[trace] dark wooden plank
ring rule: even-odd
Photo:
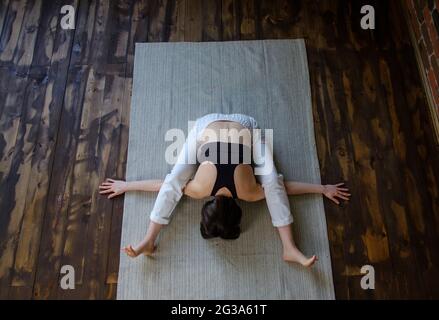
[[[185,27],[184,32],[184,37],[185,41],[189,41],[198,42],[202,40],[202,0],[193,0],[189,1],[186,1]]]
[[[132,22],[130,36],[130,40],[128,46],[128,61],[125,72],[125,79],[122,85],[124,89],[123,99],[120,103],[120,112],[119,127],[116,129],[118,133],[117,140],[112,143],[118,146],[116,152],[117,158],[111,160],[116,166],[114,172],[106,171],[106,177],[111,176],[122,179],[125,178],[127,155],[129,127],[130,106],[135,43],[143,42],[147,42],[148,26],[148,13],[150,9],[146,1],[137,1],[134,6],[132,14]],[[120,244],[122,228],[123,206],[123,197],[119,197],[113,200],[113,204],[111,216],[111,225],[108,254],[106,280],[105,278],[106,290],[105,298],[114,299],[116,295],[120,253]],[[181,19],[181,16],[177,13],[179,9],[174,5],[170,18],[169,37],[171,40],[174,32],[181,32],[174,28],[176,24],[176,19]]]
[[[17,132],[14,149],[11,159],[9,172],[4,171],[8,178],[2,181],[1,189],[9,190],[10,196],[14,197],[15,206],[12,210],[8,211],[7,207],[2,207],[2,212],[8,212],[5,216],[9,216],[9,222],[6,224],[7,228],[7,237],[3,243],[6,247],[3,257],[6,261],[12,262],[10,275],[14,276],[11,282],[11,286],[31,286],[34,282],[24,280],[22,281],[18,278],[14,280],[15,274],[18,270],[13,266],[17,263],[28,272],[33,273],[33,265],[28,268],[25,267],[28,261],[36,258],[38,250],[39,236],[37,235],[34,239],[32,236],[36,229],[29,228],[29,217],[32,217],[34,212],[39,211],[29,204],[31,202],[29,197],[32,193],[32,178],[36,178],[32,171],[35,158],[33,153],[42,145],[38,141],[38,136],[40,132],[40,126],[44,119],[42,119],[43,115],[48,112],[48,105],[45,100],[45,94],[47,87],[47,68],[34,68],[30,70],[29,80],[26,85],[25,98],[23,106],[24,115],[20,119],[20,124]],[[23,243],[27,244],[23,247]]]
[[[37,37],[37,33],[41,15],[42,11],[42,0],[34,0],[26,2],[26,10],[23,23],[14,57],[12,62],[19,72],[24,73],[30,68],[32,61]]]
[[[326,183],[333,181],[346,181],[353,195],[352,200],[341,209],[328,202],[325,206],[328,219],[328,229],[331,242],[331,253],[333,253],[333,261],[338,261],[335,265],[335,282],[337,295],[346,298],[354,298],[351,292],[357,292],[360,285],[359,279],[361,266],[368,263],[381,263],[386,260],[388,256],[386,239],[375,237],[376,233],[383,229],[379,208],[373,200],[378,196],[372,186],[375,178],[374,170],[368,164],[370,157],[365,134],[367,129],[355,125],[360,120],[362,115],[356,108],[356,98],[361,95],[361,87],[354,87],[348,79],[355,78],[359,75],[344,78],[343,74],[348,71],[339,65],[338,56],[330,51],[318,53],[320,63],[315,66],[314,62],[316,52],[312,51],[312,56],[310,69],[316,82],[314,89],[317,102],[314,114],[318,120],[317,127],[322,128],[316,132],[323,136],[316,136],[321,166],[322,180]],[[352,176],[360,175],[368,172],[363,181],[358,179],[352,180]],[[350,63],[358,63],[358,58],[354,55],[349,59]],[[365,204],[359,194],[366,195],[369,199]],[[354,138],[359,149],[353,148],[352,143]],[[366,229],[369,224],[373,226],[373,230]],[[351,216],[350,212],[356,212],[355,217]]]
[[[117,284],[119,266],[121,234],[122,230],[123,206],[123,196],[114,200],[112,213],[110,239],[108,260],[107,275],[106,283],[110,285]],[[130,109],[130,105],[132,85],[132,79],[126,79],[125,84],[125,91],[123,97],[124,100],[121,104],[122,108],[120,114],[120,124],[118,130],[119,143],[118,144],[117,157],[114,162],[117,166],[116,171],[112,174],[117,178],[125,179],[128,145],[129,129]]]
[[[89,74],[81,122],[81,130],[78,142],[72,180],[72,196],[68,211],[69,221],[66,227],[66,236],[65,249],[62,260],[62,264],[75,265],[77,282],[83,292],[79,290],[59,292],[57,297],[66,298],[74,298],[86,296],[92,299],[100,299],[104,297],[110,239],[112,202],[98,194],[98,184],[107,176],[114,176],[117,168],[120,116],[122,104],[126,100],[125,81],[125,65],[107,65],[105,75],[99,75],[92,68]]]
[[[0,216],[0,298],[6,298],[8,293],[12,268],[14,261],[14,256],[21,224],[23,202],[16,202],[16,185],[20,179],[20,175],[19,171],[20,163],[23,158],[23,140],[26,129],[27,116],[33,116],[28,114],[26,106],[28,100],[25,94],[29,89],[28,79],[18,76],[10,70],[3,69],[1,70],[8,86],[1,90],[5,90],[2,112],[0,119],[0,129],[1,133],[0,140],[0,210],[2,213]]]
[[[52,169],[51,179],[48,193],[46,210],[42,228],[42,234],[34,287],[33,298],[38,299],[56,298],[58,291],[58,280],[62,256],[64,249],[66,227],[69,217],[68,212],[72,190],[72,177],[74,161],[78,142],[84,95],[90,67],[84,66],[76,66],[69,69],[65,94],[63,98],[63,107],[59,123],[60,129],[56,141]]]
[[[104,299],[109,300],[114,300],[116,299],[117,291],[117,284],[115,284],[111,283],[113,284],[107,284],[106,287],[106,291]]]
[[[167,39],[172,42],[184,41],[184,37],[186,9],[186,0],[180,1],[173,1],[170,6],[169,17],[169,21],[167,27]],[[145,42],[147,41],[142,41]]]
[[[383,214],[389,239],[389,247],[393,265],[395,269],[394,274],[394,280],[398,287],[400,297],[411,298],[421,298],[425,290],[425,284],[420,276],[419,266],[416,259],[416,253],[412,249],[411,231],[413,227],[408,217],[407,207],[409,206],[408,199],[405,195],[405,191],[400,181],[404,179],[403,173],[404,171],[406,151],[405,147],[400,142],[409,139],[399,132],[400,122],[396,115],[396,102],[393,87],[393,80],[390,75],[389,63],[386,58],[377,56],[373,60],[377,61],[373,68],[372,73],[376,76],[377,98],[377,116],[372,123],[372,131],[376,137],[378,148],[376,159],[376,163],[378,175],[378,190],[380,194],[382,211],[389,214]]]
[[[236,11],[236,5],[234,0],[221,0],[221,11],[222,40],[226,41],[235,40],[239,40],[239,30],[237,30],[235,15]]]
[[[108,45],[108,36],[107,32],[111,24],[110,15],[111,9],[114,2],[107,1],[103,0],[104,1],[97,1],[96,15],[94,21],[93,32],[93,36],[89,45],[91,46],[89,51],[91,55],[88,63],[95,65],[95,70],[98,71],[106,65],[106,60]]]
[[[260,8],[261,20],[262,18],[261,26],[264,39],[272,39],[293,38],[297,37],[293,31],[293,27],[291,27],[295,25],[294,17],[290,15],[294,12],[291,9],[291,4],[286,2],[282,0],[276,0],[271,2],[267,1],[262,1]]]
[[[109,16],[110,16],[109,20],[111,22],[106,33],[109,38],[108,41],[106,64],[126,63],[127,53],[131,28],[131,21],[133,6],[132,1],[126,0],[111,1],[112,7]]]
[[[0,75],[0,89],[1,87],[0,94],[0,117],[1,119],[2,115],[6,102],[6,98],[8,94],[8,86],[10,86],[9,82],[12,77],[11,73],[13,73],[13,71],[12,71],[7,68],[2,68],[0,67],[1,72]],[[4,151],[1,148],[1,144],[0,147],[0,151]]]
[[[130,34],[133,5],[131,1],[125,0],[119,0],[117,1],[81,1],[78,11],[77,26],[74,42],[72,60],[71,65],[79,65],[94,64],[97,71],[102,73],[105,72],[105,66],[109,64],[125,63],[127,60],[127,53]]]
[[[95,64],[98,71],[101,65],[103,69],[108,64],[125,63],[127,55],[127,44],[129,40],[131,24],[132,1],[124,0],[116,1],[81,1],[78,11],[77,25],[73,49],[72,61],[71,65]]]
[[[26,1],[20,0],[11,0],[3,26],[3,30],[1,35],[0,44],[0,66],[5,66],[9,65],[13,61],[17,46],[19,42],[19,39],[26,11]]]
[[[377,298],[384,299],[396,294],[392,274],[392,267],[390,263],[389,238],[384,221],[384,217],[380,202],[379,186],[377,181],[379,174],[375,163],[377,143],[372,133],[372,126],[377,108],[376,88],[371,67],[371,62],[364,59],[357,53],[342,52],[347,59],[339,62],[349,61],[349,66],[343,68],[348,75],[349,86],[352,93],[352,122],[348,129],[352,144],[351,151],[354,155],[356,173],[359,177],[358,181],[359,187],[354,193],[361,195],[358,215],[360,219],[353,219],[352,226],[347,235],[348,238],[354,238],[360,235],[367,255],[367,261],[362,261],[354,254],[352,258],[355,262],[358,269],[365,264],[371,264],[377,269],[376,280],[385,290],[374,290],[372,294]],[[361,290],[359,279],[352,283],[351,298],[362,297],[368,292]],[[338,55],[333,58],[338,60]],[[353,174],[349,180],[353,180]]]
[[[12,154],[14,151],[14,146],[17,139],[19,125],[23,111],[22,105],[24,100],[24,94],[28,81],[27,77],[23,77],[15,73],[14,71],[7,68],[1,68],[1,80],[2,87],[0,93],[2,98],[1,103],[0,127],[2,131],[0,147],[0,167],[1,179],[2,183],[6,179],[6,175],[10,172],[10,168],[12,159]]]
[[[94,28],[96,21],[96,17],[99,4],[98,1],[80,1],[80,2],[77,14],[75,34],[74,43],[72,51],[71,65],[76,66],[81,65],[85,65],[91,62],[91,57],[94,46],[93,43]],[[96,46],[100,46],[97,43]]]
[[[202,19],[201,25],[202,31],[202,41],[220,41],[222,38],[222,32],[221,17],[222,13],[221,8],[221,1],[213,0],[202,0],[202,15],[201,19]]]
[[[36,262],[38,257],[42,223],[45,211],[47,190],[49,181],[53,148],[57,133],[66,79],[66,72],[68,68],[70,56],[72,37],[70,31],[59,31],[53,44],[53,55],[51,59],[52,67],[31,67],[29,77],[32,82],[29,86],[30,90],[27,108],[32,114],[32,120],[27,126],[27,131],[24,138],[22,159],[17,169],[20,174],[15,186],[16,194],[20,199],[22,212],[14,212],[14,216],[22,218],[20,228],[17,235],[19,239],[17,243],[11,287],[19,287],[32,288],[36,269]],[[32,290],[16,290],[28,294],[27,298],[32,297]],[[27,62],[18,67],[25,67],[33,58],[28,58]],[[75,0],[69,3],[75,5]],[[36,38],[36,33],[31,37]]]
[[[31,68],[29,75],[30,81],[25,92],[26,100],[25,104],[26,116],[24,117],[23,128],[16,142],[16,146],[20,153],[15,156],[12,165],[14,172],[10,172],[10,175],[18,175],[14,184],[9,184],[7,187],[15,191],[15,199],[16,205],[11,213],[11,218],[20,220],[18,229],[14,230],[16,239],[16,245],[14,253],[14,262],[12,266],[12,275],[11,286],[15,287],[32,285],[32,279],[28,279],[24,274],[33,272],[31,260],[37,255],[39,241],[33,236],[32,223],[33,210],[31,198],[36,190],[33,168],[35,171],[34,162],[34,152],[39,149],[38,142],[38,137],[40,130],[40,126],[43,121],[44,114],[48,112],[48,104],[45,98],[46,90],[50,90],[47,85],[48,69],[44,67]]]
[[[170,31],[168,31],[167,22],[169,21],[172,10],[169,9],[172,4],[170,0],[155,0],[149,2],[148,5],[147,14],[149,18],[148,21],[149,24],[148,29],[148,36],[147,38],[148,42],[162,42],[167,40],[169,36]]]
[[[76,284],[80,286],[84,285],[85,255],[85,251],[89,245],[86,235],[90,225],[90,220],[92,216],[92,206],[95,195],[94,190],[94,186],[98,183],[96,174],[98,162],[97,154],[98,142],[98,136],[100,125],[101,110],[98,106],[103,106],[103,100],[105,84],[105,76],[97,74],[96,69],[90,68],[88,72],[79,130],[77,138],[77,144],[75,152],[75,159],[72,164],[72,180],[70,201],[67,212],[68,219],[65,234],[65,240],[61,262],[61,265],[72,265],[75,269]],[[67,291],[61,296],[63,297],[78,294],[79,290],[74,290],[73,292]]]
[[[339,56],[343,56],[342,61],[337,57],[332,61],[325,61],[324,65],[315,68],[312,62],[316,53],[308,48],[311,74],[327,65],[331,70],[332,78],[338,78],[337,69],[343,70],[343,85],[329,82],[328,87],[338,95],[341,87],[348,103],[347,109],[341,98],[334,99],[342,117],[347,113],[353,119],[348,121],[346,128],[348,134],[353,134],[353,139],[344,139],[352,145],[347,151],[347,155],[361,151],[366,153],[362,156],[371,160],[376,173],[371,182],[375,181],[376,190],[367,190],[368,197],[378,204],[369,210],[372,214],[369,219],[365,214],[361,221],[353,221],[368,227],[368,233],[364,233],[355,224],[334,220],[332,213],[337,214],[332,207],[326,207],[328,214],[328,227],[331,240],[331,249],[337,297],[363,298],[368,297],[359,287],[359,262],[373,260],[384,257],[392,262],[379,263],[379,283],[383,277],[389,279],[386,285],[381,285],[372,297],[381,298],[400,296],[407,298],[425,296],[426,288],[418,275],[413,245],[410,241],[410,222],[404,223],[406,214],[400,191],[395,186],[391,191],[387,189],[392,180],[396,184],[404,180],[403,176],[398,176],[399,172],[394,154],[388,150],[390,141],[385,137],[389,131],[394,133],[394,141],[396,152],[404,152],[406,146],[401,144],[405,139],[400,136],[397,119],[391,115],[390,123],[394,126],[393,131],[388,127],[389,115],[381,111],[395,108],[380,93],[380,83],[384,79],[377,79],[376,75],[382,73],[384,66],[377,67],[378,56],[374,54],[377,44],[370,42],[370,38],[354,39],[350,33],[335,32],[337,37],[326,36],[329,26],[322,24],[321,20],[316,20],[309,34],[308,44],[320,48],[332,50],[336,46],[342,46],[349,50],[356,50],[364,48],[358,55],[349,51],[338,51]],[[335,138],[333,129],[325,129],[326,115],[316,128],[316,136],[322,167],[322,179],[326,178],[327,173],[325,169],[331,147],[337,145],[327,139],[327,137]],[[335,11],[327,3],[311,10],[323,10],[331,26],[337,26],[338,30],[343,30],[343,25],[338,22],[337,13],[339,9]],[[357,187],[350,184],[354,197],[349,205],[356,216],[364,208],[364,204],[357,208],[355,194],[364,194],[366,180]],[[351,246],[343,248],[343,242],[358,242],[358,234],[363,234],[363,243],[352,247],[354,253],[365,249],[368,255],[366,259],[357,253],[350,254]],[[350,181],[365,179],[372,170],[358,171],[348,175]],[[355,112],[364,113],[364,117],[358,119],[353,127],[348,124],[354,120]],[[346,241],[337,236],[337,231],[347,229],[352,231],[344,232]],[[344,163],[339,160],[329,166],[337,174],[337,166]],[[379,241],[379,229],[384,229],[386,241]],[[355,165],[361,168],[369,166],[367,162],[361,161]],[[389,42],[382,41],[380,45],[387,51]],[[314,114],[316,118],[325,113],[326,108]],[[346,266],[347,272],[338,271],[342,265]],[[398,110],[405,112],[400,106],[404,104],[398,101]],[[307,12],[308,20],[316,12]],[[353,82],[363,84],[359,86],[352,88]],[[365,98],[369,100],[369,104],[362,106]],[[347,72],[352,69],[361,71],[361,73]],[[342,279],[347,276],[348,280],[348,286]],[[405,90],[395,90],[395,92],[405,92]],[[411,88],[417,88],[412,82]],[[388,56],[395,56],[394,51]],[[403,131],[412,132],[409,128]],[[315,84],[312,91],[317,90]],[[411,118],[406,113],[404,117]],[[341,152],[346,153],[342,147]],[[370,48],[365,47],[372,44]]]
[[[42,0],[30,0],[28,1],[22,1],[19,3],[12,2],[8,14],[8,21],[4,23],[7,27],[4,31],[2,38],[2,45],[0,53],[0,65],[16,69],[17,72],[23,74],[27,73],[31,65],[37,37],[37,33],[40,21],[42,10]]]
[[[85,235],[87,240],[87,249],[85,253],[85,287],[89,298],[94,299],[103,299],[105,296],[108,260],[112,219],[113,202],[108,200],[105,196],[98,195],[98,186],[107,176],[116,176],[120,147],[119,149],[121,118],[121,111],[128,95],[126,90],[125,65],[114,65],[106,67],[107,73],[105,77],[105,84],[103,101],[103,105],[99,108],[101,112],[98,136],[97,155],[98,164],[94,175],[98,178],[90,183],[93,189],[92,194],[90,218],[88,229]]]
[[[239,31],[239,38],[242,40],[254,40],[256,36],[256,19],[257,17],[255,11],[255,5],[254,7],[255,2],[252,0],[245,0],[237,3],[236,6],[237,7],[236,12],[236,24]]]
[[[17,250],[16,256],[14,276],[12,286],[31,286],[33,285],[40,246],[40,242],[44,216],[47,203],[46,203],[53,160],[54,149],[59,127],[59,119],[61,114],[66,81],[70,50],[62,45],[55,50],[57,57],[53,59],[54,64],[43,77],[44,88],[41,93],[42,96],[38,102],[42,107],[42,112],[40,126],[38,129],[38,137],[32,152],[32,159],[30,175],[32,177],[27,186],[27,194],[25,198],[26,204],[20,239]],[[72,41],[71,37],[67,47],[71,46]]]
[[[135,1],[132,11],[131,20],[131,26],[130,37],[127,50],[127,78],[132,78],[133,72],[134,63],[135,45],[138,42],[147,42],[148,38],[149,26],[149,21],[150,19],[148,13],[150,8],[149,4],[152,2],[145,0]]]
[[[304,33],[302,20],[305,19],[305,12],[302,2],[294,2],[282,0],[277,0],[272,3],[264,2],[264,6],[261,6],[262,10],[262,18],[263,20],[262,25],[263,33],[265,38],[274,38],[278,39],[285,38],[302,38],[306,34]]]
[[[316,143],[320,162],[320,168],[323,182],[347,180],[349,175],[348,169],[352,170],[352,158],[346,148],[332,148],[330,138],[329,132],[333,132],[331,119],[328,119],[325,111],[329,102],[325,90],[325,75],[324,71],[325,61],[318,49],[308,48],[308,54],[314,118]],[[325,203],[326,217],[328,225],[328,234],[332,261],[340,261],[345,262],[345,238],[344,233],[346,225],[347,206],[344,206],[342,212],[338,212],[333,205]],[[348,277],[352,272],[350,265],[335,262],[332,266],[335,291],[338,298],[347,299],[349,295],[348,288]],[[351,201],[351,205],[356,200],[355,195]],[[339,141],[345,141],[340,136]],[[351,190],[354,194],[356,190]],[[353,186],[349,184],[351,189]]]
[[[391,262],[391,267],[381,262],[377,265],[381,269],[380,276],[384,275],[387,280],[387,286],[377,291],[377,296],[386,298],[396,296],[409,298],[419,292],[423,292],[423,284],[417,278],[417,266],[410,258],[411,252],[405,213],[404,209],[405,205],[401,190],[398,189],[401,179],[397,160],[390,143],[392,129],[386,126],[390,116],[387,110],[392,110],[391,102],[382,95],[383,91],[380,85],[384,79],[379,79],[380,72],[379,67],[376,63],[378,59],[375,53],[362,51],[361,57],[365,62],[360,65],[359,69],[362,73],[363,84],[362,101],[367,101],[369,109],[361,122],[368,123],[369,144],[373,149],[369,147],[370,164],[376,172],[374,189],[377,194],[377,198],[373,200],[377,205],[378,214],[381,218],[383,226],[382,234],[387,240],[388,244],[380,244],[387,247],[388,258]],[[365,236],[368,253],[373,252],[374,248],[379,248],[379,244],[375,241],[379,235],[379,229],[372,229],[371,223],[366,221],[368,232]],[[402,276],[402,272],[406,275],[413,273],[409,277],[412,282]],[[356,102],[358,110],[362,102]],[[353,145],[357,148],[360,146],[357,142]],[[357,295],[361,293],[360,289],[356,289]],[[408,283],[412,290],[406,289]],[[367,109],[366,104],[362,108]]]
[[[131,13],[132,6],[122,1],[107,8],[98,8],[98,15],[102,9],[102,17],[108,20],[102,22],[102,28],[96,34],[96,25],[94,33],[108,53],[99,60],[100,54],[96,54],[92,61],[96,69],[92,68],[88,78],[81,124],[81,133],[78,141],[76,159],[73,171],[72,189],[73,191],[68,213],[71,218],[66,228],[66,234],[65,251],[62,258],[63,264],[77,263],[77,281],[84,293],[79,290],[58,292],[58,297],[69,298],[74,298],[85,295],[89,298],[103,298],[105,289],[107,258],[109,251],[111,220],[112,203],[98,195],[98,185],[104,179],[105,175],[112,175],[117,169],[110,166],[117,164],[114,158],[117,154],[119,137],[117,137],[120,118],[121,101],[125,101],[125,64],[104,65],[105,61],[120,61],[121,47],[124,59],[126,59],[130,29],[122,30],[127,28],[126,21]],[[113,40],[116,30],[110,38],[99,34],[109,31],[110,22],[117,16],[118,20],[122,21],[117,27],[118,40],[115,44]],[[113,45],[115,50],[110,50]]]
[[[5,0],[0,3],[0,38],[1,38],[3,27],[5,23],[5,20],[9,6],[9,4],[10,0]]]
[[[32,295],[33,286],[29,287],[25,286],[20,286],[18,287],[10,287],[9,289],[9,293],[8,300],[22,300],[29,299]]]
[[[43,1],[41,11],[41,15],[38,28],[35,48],[33,54],[32,65],[37,66],[48,66],[50,65],[56,41],[59,28],[56,27],[60,23],[59,19],[61,7],[61,0],[56,0],[52,1]],[[71,33],[75,31],[67,31]]]
[[[438,194],[437,184],[432,184],[438,181],[438,157],[437,147],[432,139],[432,126],[428,119],[427,108],[425,104],[425,94],[419,85],[420,79],[415,64],[404,65],[404,61],[408,60],[408,56],[414,61],[413,51],[401,49],[392,59],[388,59],[390,68],[394,76],[393,80],[395,92],[404,91],[406,97],[405,101],[401,101],[400,97],[396,94],[398,107],[396,110],[402,130],[409,133],[405,141],[406,151],[404,177],[405,191],[407,199],[409,224],[413,227],[411,231],[416,254],[416,258],[424,281],[427,285],[427,292],[430,298],[435,297],[439,294],[437,287],[439,274],[438,264],[439,260],[439,252],[435,246],[439,241],[438,237],[439,233]],[[405,105],[404,110],[400,107]]]
[[[336,32],[334,21],[337,3],[337,1],[326,1],[316,2],[307,2],[302,22],[306,25],[305,34],[307,45],[316,48],[334,49],[335,43],[334,39]],[[272,33],[269,22],[266,19],[266,8],[261,8],[262,29],[265,38],[269,37]]]

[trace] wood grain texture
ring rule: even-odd
[[[192,0],[5,0],[0,2],[0,298],[27,298],[91,298],[112,299],[116,293],[123,198],[108,202],[96,194],[96,186],[106,175],[124,179],[126,165],[132,73],[136,42],[173,41],[213,41],[282,38],[306,38],[311,82],[316,138],[323,182],[346,181],[353,194],[351,202],[340,207],[325,202],[336,296],[343,299],[413,298],[439,298],[439,157],[427,111],[427,105],[404,17],[397,1],[359,0],[318,1]],[[60,266],[68,262],[77,266],[77,290],[72,292],[60,290],[58,284]],[[370,263],[376,267],[377,287],[373,292],[360,289],[360,267]],[[64,3],[76,6],[76,29],[68,31],[59,28],[60,8]],[[377,30],[368,32],[360,28],[360,7],[365,4],[375,5]]]
[[[0,36],[2,33],[3,27],[5,23],[6,13],[8,12],[9,4],[10,1],[8,0],[4,0],[6,1],[2,1],[0,5]]]

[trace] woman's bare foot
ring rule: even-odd
[[[141,245],[135,248],[134,248],[130,245],[127,246],[121,249],[129,256],[129,257],[134,258],[142,254],[146,256],[152,256],[156,249],[156,246],[148,244],[144,244],[146,245]]]
[[[287,262],[293,262],[301,264],[303,266],[308,268],[312,266],[318,260],[317,256],[313,255],[312,257],[308,258],[303,255],[297,248],[292,248],[284,250],[283,256],[283,260]]]

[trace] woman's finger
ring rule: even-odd
[[[101,185],[100,184],[99,189],[108,189],[112,187],[109,185]]]
[[[98,193],[102,194],[107,194],[112,192],[114,192],[110,189],[106,190],[103,190]]]
[[[349,201],[349,198],[341,195],[337,195],[337,197],[344,200]]]
[[[119,193],[116,193],[116,192],[108,196],[108,199],[111,199],[119,195]]]
[[[100,185],[102,186],[111,186],[114,184],[110,183],[107,183],[105,182]]]
[[[340,192],[337,193],[348,197],[352,195],[350,193],[342,192],[338,191]]]
[[[337,190],[343,191],[347,191],[348,193],[349,189],[347,188],[343,188],[337,187]]]
[[[106,181],[113,183],[115,182],[115,180],[107,178]]]
[[[339,201],[334,197],[331,196],[330,199],[338,205],[339,205]]]
[[[338,187],[343,185],[346,183],[339,183],[334,186]]]

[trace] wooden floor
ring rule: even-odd
[[[439,298],[439,161],[427,115],[426,101],[399,1],[311,1],[201,0],[171,1],[1,0],[0,9],[0,298],[47,299],[97,298],[115,299],[118,271],[123,199],[109,201],[97,194],[97,185],[107,176],[125,178],[134,51],[135,42],[178,41],[203,41],[284,38],[305,38],[307,44],[318,150],[323,182],[346,181],[353,194],[351,202],[340,208],[325,202],[336,296],[341,299]],[[374,4],[378,28],[373,32],[360,29],[360,8],[362,4]],[[61,265],[73,265],[76,270],[76,290],[65,291],[58,287]],[[71,3],[77,9],[76,30],[60,29],[60,6]],[[376,290],[365,291],[360,288],[360,267],[367,264],[374,265],[376,273]]]

